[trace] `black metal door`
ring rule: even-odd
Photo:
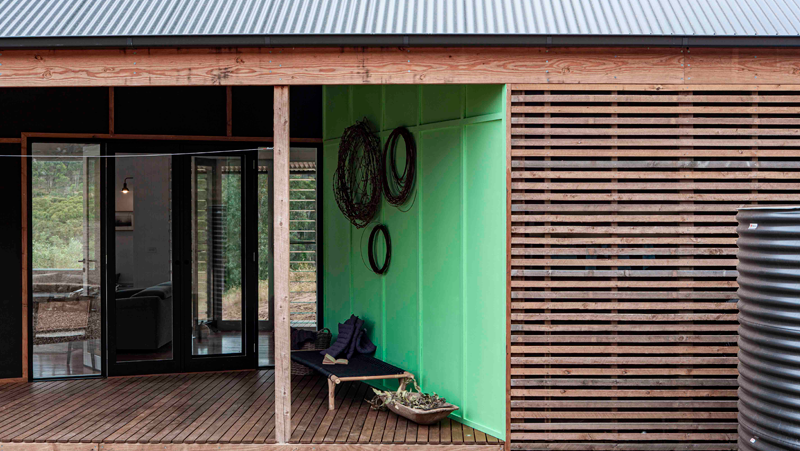
[[[109,290],[108,341],[109,375],[256,368],[256,321],[257,296],[253,296],[254,244],[250,222],[252,196],[247,194],[256,172],[251,169],[255,156],[244,152],[225,152],[241,146],[232,143],[111,141],[108,150],[118,156],[109,164],[107,190],[110,205],[108,239],[109,280],[113,281]],[[133,213],[132,230],[118,230],[114,218],[125,212]],[[121,192],[127,178],[127,193]]]

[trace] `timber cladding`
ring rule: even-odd
[[[736,209],[747,204],[800,205],[800,87],[775,86],[733,91],[729,87],[512,85],[510,132],[511,171],[510,282],[510,449],[617,450],[736,449],[737,356]]]
[[[356,48],[348,47],[264,48],[139,48],[117,49],[0,50],[0,87],[151,86],[349,84],[472,84],[523,83],[575,84],[598,83],[659,84],[795,84],[800,82],[800,48],[750,48],[612,47],[602,48],[572,47],[402,47]]]

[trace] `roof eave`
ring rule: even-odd
[[[35,48],[40,49],[73,48],[139,48],[162,47],[385,47],[429,46],[440,47],[504,46],[513,47],[561,46],[682,47],[800,47],[800,36],[683,36],[639,35],[521,35],[458,34],[441,35],[366,35],[362,34],[308,35],[226,35],[164,36],[93,36],[71,37],[0,37],[0,48],[7,49]]]

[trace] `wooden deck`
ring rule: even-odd
[[[222,449],[224,444],[239,449],[261,448],[275,443],[274,400],[274,371],[262,371],[178,374],[158,376],[0,384],[0,449],[7,451],[18,449],[56,450],[167,449]],[[291,444],[308,444],[308,447],[293,445],[285,449],[319,448],[319,444],[342,445],[329,447],[349,450],[375,448],[387,445],[415,445],[414,449],[445,447],[449,449],[502,448],[502,441],[449,419],[433,426],[419,426],[389,412],[375,412],[365,400],[373,396],[368,386],[357,382],[341,384],[336,395],[336,411],[327,411],[327,381],[319,376],[293,377]],[[88,449],[85,444],[102,444]],[[286,448],[279,444],[266,448]]]

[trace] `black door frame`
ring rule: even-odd
[[[257,228],[251,225],[257,223],[257,198],[253,195],[257,178],[253,163],[257,157],[257,151],[229,152],[256,146],[239,142],[107,140],[108,155],[120,153],[147,153],[172,155],[172,197],[173,219],[172,236],[173,244],[173,360],[154,361],[116,362],[115,337],[116,311],[111,301],[114,297],[114,278],[107,276],[107,318],[104,329],[107,339],[107,367],[109,376],[201,371],[231,370],[256,368],[258,364],[257,355],[257,260],[252,257],[257,250]],[[191,225],[191,157],[188,153],[201,155],[206,152],[211,156],[234,156],[242,158],[242,243],[243,343],[243,354],[192,356],[191,292],[192,250],[191,234],[186,232]],[[106,208],[107,238],[106,253],[108,257],[107,274],[115,274],[116,251],[113,230],[115,183],[107,183],[105,191],[107,200]],[[106,180],[114,180],[114,158],[108,158]]]
[[[95,144],[100,145],[100,199],[101,211],[106,208],[107,192],[104,188],[106,185],[107,165],[103,164],[108,162],[110,158],[104,158],[107,154],[107,149],[105,141],[94,139],[60,138],[36,138],[27,140],[26,152],[29,158],[26,170],[27,212],[27,266],[28,270],[27,279],[27,318],[28,338],[27,342],[28,352],[28,374],[23,375],[28,381],[41,380],[45,381],[67,379],[76,379],[99,378],[107,376],[107,331],[107,295],[106,290],[108,269],[106,264],[107,260],[103,258],[107,253],[106,241],[107,229],[107,215],[100,214],[100,268],[103,287],[100,291],[101,305],[100,319],[101,323],[101,366],[99,374],[71,376],[72,375],[34,379],[34,337],[33,310],[34,306],[33,297],[33,255],[32,248],[33,244],[32,189],[32,172],[33,146],[38,143]]]
[[[181,332],[181,344],[183,348],[182,371],[210,371],[248,369],[256,369],[258,361],[258,336],[256,327],[258,303],[257,268],[257,215],[257,196],[253,196],[257,177],[254,164],[257,152],[248,144],[233,142],[184,142],[181,153],[194,153],[196,157],[208,152],[208,157],[240,157],[242,170],[241,197],[241,249],[243,314],[243,353],[222,355],[192,355],[192,328],[187,321],[182,320],[185,327]],[[184,177],[180,182],[183,186],[179,190],[186,196],[181,200],[183,207],[178,211],[182,216],[183,231],[191,229],[191,156],[184,156],[186,168],[182,170]],[[184,261],[181,266],[186,278],[183,286],[189,289],[191,281],[192,260],[191,253],[191,233],[181,233]],[[185,301],[182,315],[188,320],[191,316],[191,310]],[[224,152],[239,150],[244,147],[251,148],[245,152]]]

